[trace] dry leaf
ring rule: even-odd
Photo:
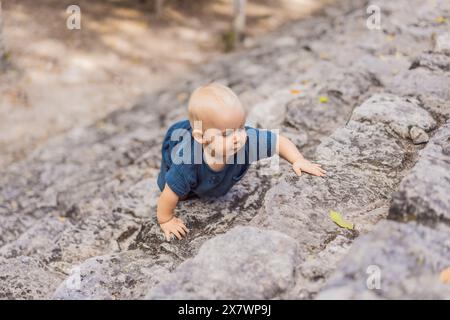
[[[438,17],[434,20],[438,23],[445,23],[447,22],[447,18],[442,16]]]
[[[319,98],[319,102],[322,103],[327,103],[328,101],[328,97],[324,96],[320,96]]]
[[[354,224],[347,221],[342,217],[340,213],[336,212],[337,211],[330,210],[330,218],[339,226],[350,230],[354,230]]]

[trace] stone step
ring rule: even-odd
[[[159,142],[166,126],[185,115],[184,103],[189,92],[200,83],[215,79],[226,83],[239,93],[246,106],[267,99],[279,102],[270,92],[284,88],[284,103],[297,98],[289,92],[289,84],[295,81],[295,75],[303,72],[309,66],[303,63],[291,68],[297,59],[296,48],[301,48],[303,39],[314,39],[320,42],[321,32],[314,23],[310,22],[308,32],[296,35],[293,47],[289,45],[274,46],[259,46],[249,52],[239,53],[206,66],[199,75],[169,90],[163,91],[145,99],[129,111],[117,111],[91,126],[74,130],[65,136],[55,138],[44,147],[38,150],[24,163],[11,166],[2,178],[3,186],[0,190],[4,202],[1,227],[2,241],[1,256],[12,259],[22,255],[31,256],[47,265],[52,272],[70,274],[72,267],[93,256],[118,253],[126,249],[130,242],[136,235],[135,229],[144,224],[135,244],[138,248],[145,240],[145,232],[151,227],[144,223],[150,212],[154,213],[155,201],[146,201],[146,194],[156,190],[154,185],[149,186],[141,177],[155,180],[155,173],[147,173],[148,166],[155,168],[159,166]],[[255,172],[249,172],[247,180],[218,205],[204,206],[217,213],[212,220],[205,216],[210,224],[202,232],[206,236],[195,239],[189,247],[196,249],[204,239],[225,231],[232,223],[249,220],[255,213],[264,193],[270,186],[269,177],[263,177]],[[325,30],[333,22],[324,18],[321,23]],[[246,209],[248,214],[237,216],[235,210]],[[198,210],[192,207],[181,208],[180,213]],[[194,220],[192,224],[195,233],[195,225],[204,226],[206,221],[198,223]],[[267,61],[271,61],[271,67],[267,68]],[[135,189],[137,194],[128,190]],[[273,60],[275,52],[278,58]],[[314,61],[311,55],[309,63]],[[203,218],[196,216],[199,221]]]
[[[56,137],[34,152],[29,159],[21,163],[12,165],[2,173],[0,188],[0,220],[0,246],[13,241],[51,211],[58,211],[60,215],[65,215],[94,194],[99,198],[104,185],[121,179],[121,170],[137,161],[157,169],[160,159],[159,150],[164,131],[171,123],[186,116],[185,104],[189,93],[199,85],[212,80],[217,80],[229,85],[241,96],[245,106],[253,106],[256,102],[266,99],[272,91],[288,87],[295,79],[294,75],[302,72],[305,67],[300,65],[295,68],[283,65],[283,57],[301,47],[301,39],[305,38],[307,34],[300,34],[296,40],[294,47],[257,46],[248,52],[233,54],[200,68],[197,74],[168,89],[146,97],[130,110],[119,110],[90,126],[83,128],[77,128],[65,135]],[[271,59],[276,53],[280,59],[267,68],[265,59]],[[320,34],[310,26],[307,36],[320,38]],[[329,25],[329,21],[325,20],[321,23]],[[262,84],[261,77],[266,79]]]
[[[270,176],[263,175],[253,166],[244,177],[227,195],[214,200],[198,199],[180,202],[175,213],[184,221],[190,230],[189,235],[181,240],[168,242],[164,240],[163,235],[159,226],[154,219],[143,221],[140,229],[129,246],[122,251],[102,256],[100,262],[94,257],[76,266],[83,276],[79,287],[71,286],[73,272],[59,287],[54,296],[59,299],[68,299],[84,297],[93,299],[102,298],[106,295],[120,299],[142,298],[146,295],[141,290],[147,283],[147,288],[159,282],[159,276],[155,276],[150,273],[145,274],[135,282],[136,290],[131,284],[128,291],[123,291],[121,282],[116,281],[114,277],[106,281],[112,272],[111,266],[117,266],[115,270],[123,270],[122,266],[134,265],[140,266],[144,269],[155,268],[169,272],[185,260],[197,253],[200,247],[205,241],[223,233],[237,225],[247,224],[257,213],[263,201],[264,195],[271,185]],[[96,271],[91,274],[90,270],[100,269],[106,268],[100,277]],[[90,290],[94,286],[97,291]],[[136,255],[142,258],[137,259]]]
[[[420,1],[382,1],[378,4],[389,14],[380,31],[366,29],[365,1],[345,1],[327,9],[325,14],[290,25],[264,39],[251,50],[233,54],[201,67],[194,77],[146,98],[130,110],[115,112],[91,126],[74,130],[49,142],[22,163],[13,165],[0,175],[0,268],[28,270],[31,277],[23,276],[0,278],[0,286],[7,288],[0,296],[17,297],[91,298],[114,299],[168,297],[184,295],[195,298],[192,288],[202,294],[220,295],[216,287],[228,284],[222,295],[241,297],[238,292],[254,288],[254,297],[311,298],[318,292],[358,234],[372,230],[375,223],[387,215],[391,193],[414,163],[419,147],[413,143],[425,143],[436,127],[442,124],[449,112],[448,94],[449,78],[445,41],[445,25],[434,23],[435,13],[444,14],[449,7],[447,2],[438,0],[431,10]],[[166,243],[153,218],[158,191],[155,181],[160,159],[159,148],[165,127],[186,116],[185,101],[194,87],[212,80],[222,81],[238,93],[249,113],[249,120],[260,126],[278,128],[295,142],[307,156],[324,164],[329,173],[327,180],[305,176],[298,179],[286,163],[281,161],[282,174],[264,170],[268,163],[263,161],[251,168],[243,180],[226,195],[214,201],[200,200],[182,202],[176,212],[192,230],[189,237],[178,242]],[[235,253],[235,262],[221,269],[220,261],[227,261],[225,254],[216,253],[214,265],[218,267],[214,287],[204,287],[192,276],[193,287],[179,282],[175,276],[182,275],[186,280],[195,265],[195,274],[209,268],[205,254],[212,248]],[[339,229],[328,218],[328,209],[338,210],[357,224],[357,233]],[[239,262],[253,264],[261,277],[252,278],[248,272],[239,273]],[[277,266],[267,251],[257,249],[264,241],[282,265]],[[269,244],[287,243],[289,250],[283,252]],[[283,277],[275,277],[271,271],[272,267],[283,271]],[[254,251],[266,266],[261,265],[248,253]],[[430,51],[432,34],[436,34],[434,51]],[[178,295],[170,287],[171,282],[180,290]],[[319,102],[319,96],[327,97],[328,102]],[[249,244],[243,248],[241,240]]]
[[[295,240],[277,231],[270,231],[248,226],[239,226],[204,243],[195,257],[187,260],[180,265],[173,274],[161,279],[160,283],[151,290],[145,298],[150,299],[270,299],[289,288],[294,280],[294,268],[298,262],[296,253],[298,249]]]
[[[314,127],[307,124],[308,119],[316,118],[317,128],[310,138],[315,138],[316,145],[324,136],[329,134],[339,125],[343,125],[360,99],[372,91],[376,91],[380,84],[370,71],[352,69],[344,70],[327,61],[311,67],[307,76],[298,77],[299,82],[311,81],[313,85],[309,86],[310,91],[294,100],[290,101],[277,91],[261,107],[266,108],[267,103],[278,101],[286,105],[279,118],[285,117],[290,120],[289,126],[294,128],[294,134],[300,130],[314,131]],[[380,140],[386,139],[391,134],[400,135],[401,147],[396,149],[396,142],[392,144],[392,149],[387,153],[398,160],[392,167],[381,159],[382,155],[376,156],[376,150],[371,154],[365,156],[364,161],[368,161],[371,156],[380,163],[367,168],[376,172],[368,176],[374,176],[384,170],[376,169],[377,165],[385,166],[385,172],[397,169],[401,170],[398,176],[401,177],[412,161],[416,148],[408,141],[411,137],[407,126],[413,125],[427,133],[437,125],[434,120],[423,107],[420,100],[401,98],[390,95],[376,96],[355,112],[354,117],[363,124],[367,121],[365,113],[382,127],[379,132],[388,131]],[[205,241],[230,229],[237,224],[223,223],[232,220],[226,214],[217,218],[216,222],[200,223],[199,214],[190,215],[199,208],[190,207],[186,208],[182,205],[178,214],[197,232],[207,236],[192,235],[193,240],[185,245],[172,246],[158,240],[159,229],[151,222],[147,222],[141,230],[132,248],[140,248],[151,253],[151,257],[141,262],[144,267],[154,265],[163,251],[172,252],[175,266],[196,253]],[[345,254],[355,234],[335,234],[331,233],[332,237],[326,240],[329,244],[319,250],[316,258],[303,263],[301,268],[305,276],[298,278],[295,286],[279,295],[286,297],[310,297],[318,291],[325,278],[334,268],[339,258]],[[386,216],[387,212],[389,195],[394,189],[398,179],[393,175],[389,180],[391,185],[382,187],[387,190],[380,197],[370,201],[360,210],[353,209],[353,215],[360,218],[361,232],[368,232],[378,220]],[[60,286],[55,297],[62,298],[76,297],[80,293],[84,296],[90,296],[89,290],[85,293],[83,288],[78,291],[68,290],[64,287],[67,281]],[[312,100],[321,94],[329,96],[330,100],[328,105],[322,105]],[[125,265],[131,263],[126,252],[113,256]],[[210,216],[209,212],[218,212],[205,204],[201,206],[206,208],[204,218]],[[241,209],[251,218],[260,210]],[[378,113],[369,113],[373,103],[378,103]],[[391,106],[398,109],[391,120],[388,110]],[[112,294],[119,287],[106,285],[108,293]],[[321,85],[320,82],[326,68],[331,70]],[[95,269],[95,263],[90,262],[79,266]],[[404,121],[401,116],[406,110],[412,115]],[[94,282],[98,285],[99,279],[87,277],[87,283]],[[407,72],[411,64],[408,60],[402,66]],[[115,297],[130,298],[129,293],[123,293]],[[155,282],[150,276],[147,281],[150,288]],[[371,138],[369,133],[360,140],[365,142]],[[303,282],[308,282],[309,289],[304,289]],[[275,102],[267,109],[272,112]],[[396,155],[400,149],[404,156]],[[375,148],[372,144],[363,149]],[[243,219],[238,223],[245,224],[247,220]],[[375,179],[373,186],[381,181]],[[354,130],[358,132],[358,128],[351,128],[350,132]],[[255,179],[252,172],[248,177]],[[425,119],[425,124],[417,119]],[[227,206],[227,198],[222,205]],[[366,129],[363,125],[359,132]],[[350,159],[356,163],[359,159]],[[312,146],[311,139],[306,139]],[[336,252],[341,254],[334,258]],[[335,50],[340,52],[341,47]],[[254,108],[260,107],[257,103]],[[434,97],[433,92],[429,96]],[[363,176],[360,181],[367,177]]]
[[[421,152],[419,160],[414,167],[403,180],[397,192],[393,193],[393,201],[391,205],[388,218],[393,220],[404,221],[414,220],[426,224],[430,225],[441,222],[450,226],[450,203],[448,195],[450,188],[450,121],[446,121],[448,122],[440,128]]]
[[[407,176],[403,179],[397,192],[393,194],[393,199],[389,212],[389,220],[379,224],[373,232],[357,241],[319,295],[318,299],[399,299],[450,299],[450,288],[440,278],[441,272],[450,266],[450,221],[448,215],[450,211],[450,203],[447,195],[450,188],[450,163],[449,159],[450,137],[450,121],[436,132],[428,144],[420,153],[419,160]],[[373,274],[367,269],[375,270],[377,279],[368,277]]]
[[[386,220],[379,223],[372,232],[357,240],[317,297],[317,299],[415,299],[419,300],[430,299],[443,299],[448,300],[450,296],[450,288],[440,280],[440,273],[450,265],[450,244],[449,239],[450,229],[448,225],[440,224],[431,228],[416,222],[401,223],[390,220]]]
[[[179,266],[168,279],[152,288],[148,297],[162,299],[199,299],[212,294],[216,298],[226,299],[243,290],[248,299],[309,298],[315,295],[339,259],[343,257],[353,239],[360,233],[365,233],[372,229],[374,224],[386,216],[391,193],[395,191],[401,179],[412,165],[411,159],[417,151],[409,136],[402,136],[392,129],[409,132],[405,129],[415,125],[429,132],[435,128],[436,122],[427,111],[421,108],[417,100],[385,94],[377,94],[355,109],[347,125],[337,130],[318,146],[315,158],[329,171],[326,178],[307,176],[298,178],[292,173],[285,173],[280,182],[271,188],[265,196],[263,207],[249,224],[259,229],[275,231],[288,237],[289,241],[296,244],[295,254],[297,262],[292,262],[289,268],[290,281],[276,290],[271,287],[272,283],[278,283],[277,277],[268,278],[267,262],[245,252],[238,253],[244,245],[240,236],[225,236],[235,252],[232,267],[226,257],[219,254],[216,259],[207,260],[204,256],[203,247],[215,246],[217,253],[223,249],[220,241],[210,240],[201,247],[198,255]],[[346,218],[356,223],[356,231],[342,229],[335,225],[329,217],[329,209],[341,212]],[[206,274],[217,281],[198,281],[196,274]],[[259,239],[247,238],[246,245],[257,248]],[[245,286],[263,288],[259,290],[244,290]],[[251,272],[241,266],[252,265]],[[243,285],[228,287],[226,283]],[[252,274],[265,275],[255,279]],[[266,246],[272,245],[268,239]]]

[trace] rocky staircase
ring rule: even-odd
[[[312,18],[290,25],[262,39],[253,49],[228,55],[200,68],[195,76],[144,99],[130,110],[115,112],[88,127],[79,128],[53,139],[23,162],[11,165],[0,175],[0,298],[33,299],[203,299],[420,298],[450,298],[450,287],[439,280],[440,271],[450,266],[450,203],[448,193],[450,189],[450,36],[448,23],[436,18],[450,15],[450,3],[446,1],[378,1],[382,14],[382,30],[369,30],[366,26],[366,1],[339,1]],[[214,200],[192,200],[181,202],[176,211],[191,231],[188,237],[178,241],[165,242],[155,219],[156,202],[160,192],[156,184],[160,160],[160,145],[166,129],[172,122],[186,117],[186,100],[196,86],[212,80],[223,82],[238,93],[248,111],[250,124],[267,128],[277,128],[294,141],[305,155],[322,164],[328,171],[327,177],[296,176],[287,163],[281,160],[279,171],[269,170],[269,159],[256,163],[227,195]],[[370,290],[367,285],[367,267],[376,265],[381,271],[381,289]],[[356,225],[355,231],[340,228],[329,218],[329,210],[336,210]]]

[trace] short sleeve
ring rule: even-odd
[[[180,197],[186,196],[190,191],[193,185],[194,180],[193,179],[192,174],[189,169],[190,166],[182,164],[183,165],[172,165],[166,174],[165,179],[167,184],[171,189],[174,192]]]
[[[248,142],[249,154],[249,163],[270,157],[276,154],[277,140],[277,135],[275,131],[263,129],[259,129],[251,127],[247,127]]]

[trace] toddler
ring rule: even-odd
[[[246,125],[246,113],[239,99],[229,87],[216,83],[212,83],[198,88],[191,94],[188,105],[189,119],[177,122],[170,126],[165,136],[162,146],[162,156],[161,167],[157,182],[161,192],[157,206],[157,220],[164,233],[166,240],[170,241],[174,235],[180,240],[189,231],[181,219],[174,216],[174,210],[179,201],[197,197],[218,197],[227,193],[234,184],[241,180],[247,171],[251,163],[277,154],[291,164],[296,174],[300,176],[303,171],[316,176],[324,176],[326,172],[319,164],[315,164],[305,159],[294,144],[287,138],[272,131],[254,128]]]

